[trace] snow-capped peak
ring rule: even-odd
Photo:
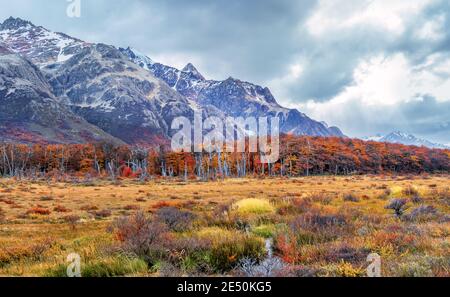
[[[7,30],[16,30],[22,28],[26,28],[35,27],[31,22],[18,18],[10,17],[7,19],[2,23],[0,23],[0,31]]]
[[[25,57],[42,68],[50,64],[64,62],[74,55],[76,52],[87,44],[79,40],[62,33],[53,32],[42,27],[33,25],[31,22],[16,18],[11,17],[0,25],[0,42],[6,43],[11,50]]]
[[[147,70],[149,70],[149,66],[153,65],[154,61],[146,55],[133,48],[129,47],[126,49],[119,48],[119,50],[129,56],[133,61],[134,62],[143,68]]]
[[[188,63],[182,70],[182,72],[185,72],[190,73],[196,77],[202,80],[206,79],[203,76],[196,68],[192,63]]]
[[[380,141],[383,137],[384,136],[380,134],[376,134],[376,135],[368,137],[361,138],[364,140],[367,141]]]
[[[411,139],[416,139],[416,137],[410,134],[404,132],[398,131],[396,131],[391,133],[390,134],[386,136],[389,137],[397,137]]]

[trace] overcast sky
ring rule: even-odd
[[[66,14],[67,0],[0,0],[0,20],[12,16],[30,20],[36,24],[92,42],[100,42],[121,46],[131,46],[148,55],[154,60],[180,68],[191,61],[207,78],[224,79],[230,76],[269,87],[281,104],[299,109],[314,118],[340,127],[347,135],[360,137],[400,130],[445,143],[450,143],[450,29],[450,0],[440,0],[239,0],[81,0],[81,18],[69,18]]]

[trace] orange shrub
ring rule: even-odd
[[[151,207],[155,210],[157,210],[162,208],[171,207],[178,207],[180,204],[178,202],[172,201],[161,201],[159,202],[158,202]]]
[[[51,211],[47,209],[39,207],[35,207],[31,209],[26,212],[26,214],[31,214],[46,215],[50,215]]]
[[[59,205],[55,207],[54,210],[55,212],[64,213],[71,212],[71,210],[66,208],[66,207]]]
[[[277,251],[279,255],[283,260],[285,262],[291,264],[295,264],[299,263],[301,259],[300,246],[295,235],[292,231],[288,231],[287,233],[278,235],[275,241],[275,246]]]

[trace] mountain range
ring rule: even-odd
[[[297,110],[282,107],[276,100],[269,89],[231,77],[223,81],[208,80],[190,63],[181,70],[159,63],[131,48],[117,48],[111,45],[87,42],[37,26],[28,21],[11,17],[0,24],[0,99],[2,103],[0,110],[0,141],[71,143],[94,141],[104,141],[133,144],[151,144],[167,140],[171,135],[170,125],[173,119],[180,116],[193,118],[195,112],[201,111],[203,116],[234,117],[276,117],[280,118],[281,132],[301,135],[345,137],[339,129],[314,120]]]
[[[364,138],[364,140],[381,142],[394,143],[402,144],[407,145],[422,146],[430,148],[445,149],[450,149],[450,147],[446,145],[432,142],[428,140],[416,137],[414,135],[399,131],[395,131],[386,135],[378,135]]]

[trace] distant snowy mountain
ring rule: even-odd
[[[437,143],[434,143],[424,139],[418,138],[414,135],[398,131],[396,131],[384,136],[379,134],[375,136],[364,138],[364,140],[381,142],[396,143],[407,145],[422,146],[430,148],[446,149],[450,149],[449,146]]]

